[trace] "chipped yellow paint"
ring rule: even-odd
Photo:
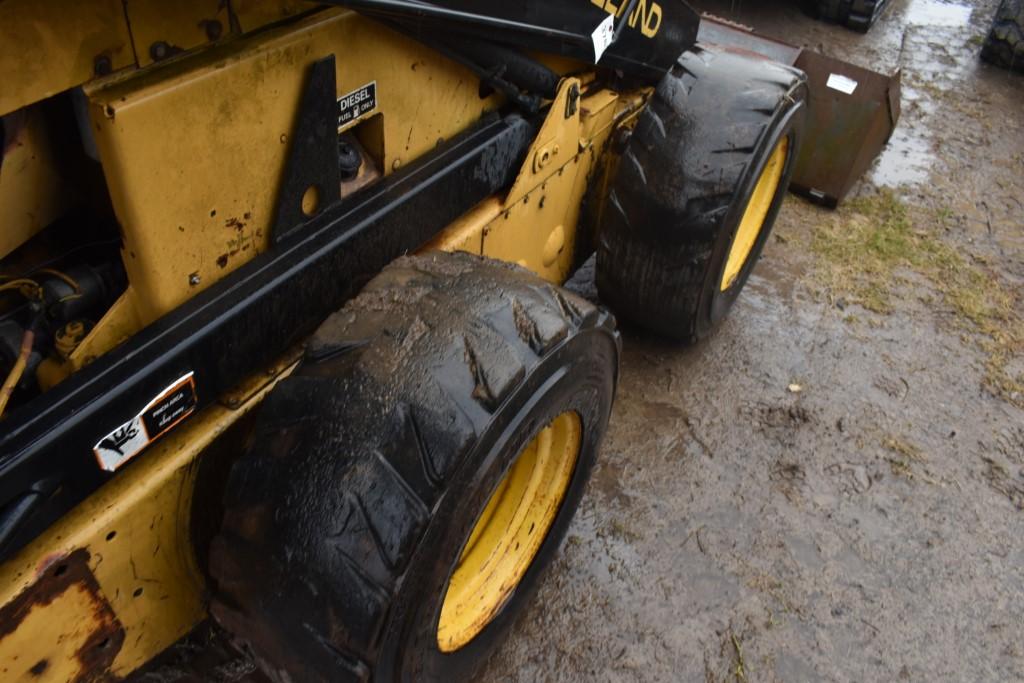
[[[0,640],[0,679],[12,682],[64,682],[78,679],[84,666],[76,654],[86,646],[95,625],[92,618],[96,606],[93,595],[82,585],[72,585],[46,605],[35,605],[13,633]],[[51,638],[39,638],[42,633],[52,633]],[[59,648],[54,648],[53,643],[59,643]]]

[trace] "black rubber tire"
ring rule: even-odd
[[[875,23],[888,4],[888,0],[802,0],[802,6],[807,13],[816,18],[839,24],[860,32],[867,32]]]
[[[981,54],[982,58],[990,63],[1009,69],[1024,72],[1024,0],[1003,0],[998,9],[990,31],[983,45]]]
[[[248,646],[270,678],[279,681],[459,681],[473,674],[530,595],[539,574],[557,550],[580,499],[606,428],[616,382],[620,344],[611,314],[519,268],[465,254],[433,254],[399,259],[373,280],[359,296],[325,322],[312,339],[301,367],[273,391],[261,408],[252,446],[233,468],[227,489],[223,527],[211,548],[211,571],[218,585],[211,611],[219,623]],[[503,610],[472,642],[452,654],[441,654],[437,644],[437,623],[446,585],[476,518],[514,459],[538,431],[565,410],[575,410],[583,420],[583,443],[568,491],[538,555]]]
[[[597,231],[597,285],[601,297],[619,317],[669,337],[691,343],[708,335],[730,310],[758,259],[784,198],[794,168],[805,118],[806,78],[802,72],[780,64],[719,49],[700,48],[684,53],[662,82],[640,118],[617,166]],[[789,136],[790,152],[762,230],[738,278],[726,292],[719,291],[727,256],[756,182],[777,144],[785,136]]]

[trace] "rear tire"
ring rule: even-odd
[[[784,198],[795,165],[804,121],[805,77],[800,71],[779,64],[719,49],[699,48],[683,54],[661,84],[640,118],[619,162],[597,228],[597,285],[602,300],[607,302],[618,316],[669,337],[688,343],[707,336],[731,309],[758,259]]]
[[[246,643],[270,678],[279,681],[462,681],[476,670],[526,601],[564,536],[596,458],[610,412],[618,365],[619,341],[611,315],[519,268],[468,255],[440,253],[397,260],[321,327],[309,343],[303,364],[265,400],[251,449],[233,468],[227,489],[224,522],[211,550],[211,570],[219,586],[211,611],[220,624]],[[517,469],[540,431],[575,413],[574,462],[563,462],[564,488],[546,500],[540,526],[520,524],[516,539],[530,537],[526,568],[501,594],[491,583],[492,611],[480,614],[475,627],[449,638],[439,629],[451,579],[481,539],[467,544],[493,493],[502,484],[499,509],[507,508],[507,473]]]
[[[981,54],[982,58],[992,64],[1024,73],[1024,0],[1003,0],[998,9],[990,31],[983,46]]]

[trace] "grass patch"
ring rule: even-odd
[[[903,477],[912,480],[914,477],[910,464],[904,461],[893,459],[889,459],[888,462],[889,462],[891,471],[894,476]]]
[[[820,260],[813,276],[816,289],[833,303],[842,299],[879,314],[890,314],[898,288],[908,284],[913,274],[925,277],[939,293],[962,329],[975,334],[974,339],[987,358],[985,384],[995,394],[1024,408],[1024,374],[1014,374],[1010,363],[1024,354],[1024,323],[1016,293],[986,267],[986,262],[944,242],[939,235],[953,215],[949,209],[930,210],[905,204],[890,190],[877,195],[853,200],[843,212],[822,223],[814,230],[810,247]]]

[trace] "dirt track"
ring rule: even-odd
[[[844,681],[1021,680],[1024,676],[1024,205],[1024,79],[978,63],[976,55],[997,2],[980,0],[969,6],[937,0],[897,0],[869,36],[808,20],[788,1],[693,3],[792,42],[880,70],[904,69],[904,119],[881,163],[856,190],[857,199],[834,214],[791,197],[747,291],[720,332],[694,349],[681,349],[627,329],[621,388],[602,459],[561,555],[546,577],[540,592],[482,678],[486,681]]]

